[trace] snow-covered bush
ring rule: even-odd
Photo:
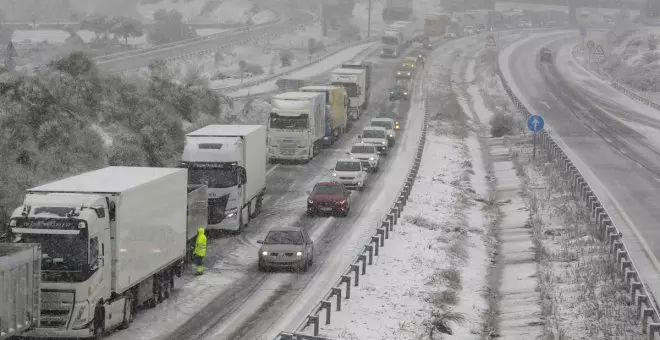
[[[511,134],[514,131],[516,124],[515,120],[513,116],[509,114],[499,112],[492,115],[490,120],[491,132],[492,137],[500,137]]]
[[[221,99],[212,91],[201,85],[182,84],[173,80],[162,63],[156,62],[151,65],[150,78],[146,81],[101,74],[86,55],[75,53],[53,63],[45,70],[32,74],[0,74],[0,158],[4,161],[0,171],[0,224],[4,224],[10,213],[20,202],[26,188],[59,178],[110,165],[157,166],[170,166],[175,164],[183,146],[184,135],[183,120],[193,123],[200,116],[220,118]]]

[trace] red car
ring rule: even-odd
[[[327,182],[320,182],[315,185],[312,191],[308,191],[309,196],[307,202],[307,214],[311,216],[313,215],[322,214],[347,216],[350,210],[350,198],[351,192],[340,182],[329,181]]]

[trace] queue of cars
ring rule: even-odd
[[[332,169],[332,174],[331,178],[316,183],[312,189],[307,192],[306,212],[308,216],[315,216],[319,215],[344,217],[350,214],[352,203],[352,190],[362,191],[368,185],[371,173],[377,173],[382,163],[383,158],[387,156],[396,143],[397,132],[401,127],[399,120],[381,116],[377,118],[373,118],[358,136],[359,141],[353,144],[345,157],[338,159]],[[314,245],[305,228],[284,226],[271,229],[263,240],[257,241],[261,245],[258,252],[258,271],[268,271],[272,269],[291,268],[302,271],[307,271],[314,261]],[[426,53],[419,49],[414,49],[410,56],[403,59],[397,70],[397,84],[390,92],[390,100],[409,100],[410,84],[417,70],[424,67],[426,59]],[[404,77],[400,77],[400,70],[410,71]]]

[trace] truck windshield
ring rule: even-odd
[[[387,136],[386,135],[385,131],[381,130],[364,130],[362,136],[364,138],[384,138]]]
[[[236,168],[195,168],[193,167],[188,169],[188,184],[206,185],[210,188],[226,188],[236,186],[238,183],[238,174]]]
[[[358,92],[358,88],[357,84],[352,83],[336,82],[332,82],[332,85],[338,86],[342,86],[346,89],[348,97],[357,97],[359,96]]]
[[[383,36],[382,39],[381,38],[383,44],[394,45],[398,44],[398,38],[393,36]]]
[[[50,234],[19,234],[16,242],[21,243],[37,243],[41,245],[42,253],[42,272],[45,281],[56,282],[82,282],[87,278],[88,258],[88,246],[86,233],[82,233],[74,235]]]
[[[292,117],[290,116],[281,116],[275,113],[271,113],[269,121],[269,128],[274,129],[298,130],[303,129],[307,129],[309,125],[308,122],[308,115],[304,114],[297,116]]]

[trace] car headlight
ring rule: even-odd
[[[302,251],[301,253],[300,251],[296,253],[296,256],[302,256]]]
[[[368,160],[373,161],[375,160],[375,157],[369,157],[371,158]]]
[[[403,95],[408,95],[408,93],[407,92],[403,92]]]
[[[335,172],[333,172],[333,177],[337,177],[337,173]]]
[[[381,142],[382,145],[386,145],[387,143],[387,141],[385,141]]]
[[[266,256],[268,255],[268,252],[267,251],[263,251],[261,254],[261,255]]]
[[[394,138],[394,135],[392,134],[387,135],[390,137],[388,138]]]

